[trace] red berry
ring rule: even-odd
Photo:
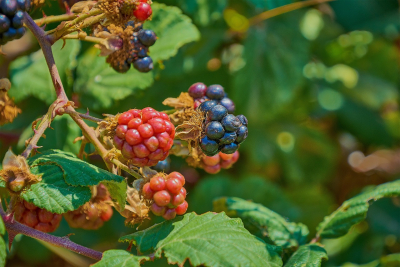
[[[153,177],[150,181],[150,186],[151,190],[156,191],[160,191],[165,189],[166,185],[165,179],[163,177],[157,176],[158,177]]]
[[[154,118],[155,118],[159,117],[159,113],[156,111],[148,111],[146,112],[142,112],[142,119],[144,123],[145,121],[145,123]]]
[[[203,167],[205,171],[211,174],[215,174],[219,172],[221,168],[219,164],[218,164],[214,166],[212,166],[204,165]]]
[[[154,194],[154,192],[150,187],[150,183],[147,183],[143,186],[142,191],[144,198],[148,199],[152,199]]]
[[[175,209],[167,209],[164,215],[163,214],[163,218],[167,220],[171,220],[175,218],[176,217],[176,213]]]
[[[130,111],[128,112],[132,114],[134,118],[140,118],[141,116],[141,111],[137,109],[130,109],[132,110],[128,110]]]
[[[124,140],[119,138],[116,136],[114,136],[114,144],[117,149],[121,150],[123,146],[124,142]]]
[[[181,173],[177,172],[173,172],[169,174],[167,178],[167,179],[176,178],[182,183],[182,186],[185,185],[185,179],[183,175]]]
[[[150,107],[145,107],[147,108],[142,109],[142,113],[145,112],[149,112],[154,111],[156,110]]]
[[[147,158],[145,157],[149,156],[150,152],[146,147],[144,144],[139,144],[135,146],[133,146],[133,152],[135,153],[136,157],[141,158]]]
[[[154,132],[152,126],[149,124],[143,124],[139,126],[138,129],[139,132],[141,137],[144,138],[151,138],[149,137],[153,136]]]
[[[233,163],[231,160],[227,160],[229,161],[223,161],[219,164],[222,169],[228,169],[232,167]]]
[[[231,155],[233,155],[232,159],[231,159],[233,163],[237,162],[237,161],[239,158],[239,153],[237,150],[236,152]]]
[[[160,118],[161,118],[165,121],[170,121],[170,120],[169,116],[165,113],[163,112],[159,112]]]
[[[118,125],[116,129],[116,136],[122,139],[125,138],[125,135],[128,129],[128,126],[126,125]]]
[[[152,10],[150,5],[147,3],[145,3],[141,2],[136,8],[133,13],[133,14],[138,20],[143,21],[147,20],[152,14]]]
[[[151,207],[151,211],[157,216],[162,216],[164,215],[166,211],[166,207],[161,207],[159,206],[155,203],[153,203]]]
[[[149,160],[146,158],[135,158],[137,157],[131,159],[132,164],[140,167],[149,166],[151,166],[148,163]]]
[[[142,120],[139,118],[135,118],[131,120],[130,120],[127,126],[127,128],[132,129],[136,129],[142,124]]]
[[[171,193],[174,194],[178,194],[183,186],[181,182],[178,178],[174,178],[167,180],[166,185],[167,190]]]
[[[26,201],[23,201],[23,203],[25,207],[26,208],[30,210],[35,210],[38,208],[32,203],[30,203]]]
[[[128,123],[133,117],[133,115],[129,112],[125,112],[121,114],[118,118],[118,123],[119,125],[128,124]]]
[[[161,191],[159,191],[154,194],[153,198],[155,202],[158,206],[167,206],[169,203],[171,199],[171,197],[169,193],[167,191],[163,190]]]
[[[157,149],[157,150],[151,153],[148,157],[150,160],[160,160],[162,159],[164,155],[164,151],[161,149]]]
[[[144,140],[143,142],[147,149],[152,152],[156,151],[158,149],[159,143],[158,139],[154,136],[153,136],[149,138]]]
[[[221,158],[221,159],[226,161],[231,160],[234,154],[225,154],[221,152],[220,151],[219,155]]]
[[[181,215],[185,214],[188,208],[188,204],[187,201],[185,201],[175,209],[177,215]]]
[[[218,154],[210,157],[208,156],[203,156],[202,160],[204,164],[209,166],[213,166],[217,165],[220,161],[220,155]]]
[[[40,209],[38,213],[38,217],[41,222],[46,223],[50,223],[53,218],[53,216],[54,214],[46,210],[42,209]]]
[[[148,121],[148,122],[152,127],[155,133],[161,133],[166,131],[166,124],[164,120],[160,118],[153,118]]]
[[[200,98],[205,96],[207,91],[207,86],[203,83],[199,83],[201,82],[197,83],[196,83],[189,87],[188,91],[190,96],[195,99]]]
[[[36,211],[32,210],[27,210],[29,211],[25,211],[24,216],[24,224],[32,228],[34,228],[39,222]]]
[[[105,222],[110,220],[113,214],[113,210],[112,210],[111,206],[107,205],[105,209],[106,210],[103,210],[100,216],[101,220]]]
[[[140,144],[143,140],[142,136],[141,135],[138,130],[134,129],[130,129],[126,132],[125,137],[125,139],[129,145],[133,146],[134,145]]]
[[[159,142],[159,147],[162,148],[167,147],[168,143],[170,140],[170,135],[168,133],[164,132],[160,134],[157,134],[156,136]]]
[[[171,199],[171,202],[172,206],[176,207],[182,204],[185,200],[185,196],[181,194],[176,194],[178,195],[173,195]]]
[[[132,146],[131,146],[126,142],[125,141],[121,151],[122,155],[126,158],[131,159],[135,157],[135,154],[134,154]]]
[[[182,187],[179,193],[185,197],[186,199],[187,192],[185,188],[183,187]]]

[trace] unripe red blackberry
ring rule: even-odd
[[[107,189],[102,183],[96,187],[96,195],[93,196],[91,200],[82,206],[78,209],[64,214],[64,217],[68,223],[72,228],[80,228],[88,230],[95,230],[103,226],[104,222],[110,220],[113,214],[112,207],[106,202],[112,200]]]
[[[47,210],[36,207],[35,205],[24,200],[23,202],[19,202],[15,205],[14,210],[14,219],[19,222],[30,227],[46,233],[54,232],[58,227],[62,219],[62,215],[49,212]]]
[[[225,154],[221,152],[214,156],[209,156],[203,155],[202,160],[202,168],[207,172],[211,174],[215,174],[219,172],[221,168],[223,169],[227,169],[231,168],[234,163],[238,160],[239,156],[239,153],[240,152],[236,151],[232,154]]]
[[[142,194],[144,198],[149,200],[153,200],[154,202],[151,206],[152,213],[158,216],[162,216],[164,219],[169,220],[175,218],[176,214],[182,215],[186,212],[188,204],[185,200],[186,198],[186,191],[183,186],[185,183],[185,179],[182,174],[177,172],[173,172],[166,176],[159,174],[151,178],[149,183],[144,184],[142,190]]]
[[[173,144],[173,140],[175,136],[175,127],[170,121],[168,115],[162,112],[158,112],[151,108],[146,108],[142,110],[133,109],[123,113],[118,117],[118,125],[115,130],[114,143],[115,147],[120,150],[123,156],[132,162],[132,164],[140,167],[149,166],[154,166],[160,161],[165,160]]]
[[[152,14],[152,9],[150,5],[146,2],[141,2],[137,5],[135,10],[133,11],[133,15],[140,21],[144,21],[148,19]]]

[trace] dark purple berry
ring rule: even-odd
[[[137,54],[139,58],[143,58],[148,56],[147,53],[148,52],[147,49],[143,48],[141,48]]]
[[[31,5],[31,1],[29,0],[17,0],[17,5],[19,9],[23,11],[27,11],[29,10]]]
[[[23,22],[24,14],[22,11],[17,11],[17,12],[14,16],[12,20],[12,26],[16,29],[17,29],[23,26]]]
[[[229,114],[222,119],[222,124],[225,130],[229,132],[236,132],[241,125],[242,124],[239,119],[234,116],[235,115]]]
[[[115,70],[120,73],[125,73],[130,69],[130,65],[129,63],[125,61],[126,62],[120,62],[115,65],[112,66],[114,70]]]
[[[10,27],[8,31],[3,33],[2,35],[2,39],[7,42],[10,41],[14,40],[16,37],[17,33],[15,29],[11,27]]]
[[[243,115],[240,115],[236,116],[240,121],[242,124],[242,125],[246,126],[248,125],[248,121],[246,117]]]
[[[226,132],[223,137],[219,139],[219,143],[220,145],[229,144],[233,142],[237,139],[237,134],[234,132]]]
[[[153,68],[153,62],[151,58],[152,57],[143,57],[145,58],[140,58],[134,62],[134,67],[140,72],[148,72],[152,70]]]
[[[1,0],[0,3],[0,7],[2,11],[2,13],[8,16],[9,17],[13,17],[16,12],[18,7],[17,5],[17,1],[15,0]]]
[[[217,105],[218,103],[217,101],[213,100],[211,101],[207,101],[202,103],[198,108],[202,111],[206,113],[213,107]]]
[[[221,148],[221,152],[225,154],[233,154],[236,150],[237,152],[238,146],[238,145],[234,143],[232,143],[230,144],[225,145]]]
[[[225,131],[221,123],[216,121],[209,122],[206,126],[205,132],[208,138],[215,140],[217,140],[224,136]]]
[[[206,95],[211,99],[220,100],[224,97],[225,94],[224,89],[221,85],[212,85],[208,87]]]
[[[125,25],[125,27],[131,26],[131,27],[135,28],[135,22],[133,21],[128,21]]]
[[[216,155],[219,151],[219,147],[217,142],[208,138],[207,136],[206,136],[202,138],[200,142],[200,146],[202,150],[207,156],[211,156]]]
[[[18,39],[22,37],[25,33],[26,31],[24,27],[20,27],[22,28],[18,28],[16,31],[16,39]]]
[[[10,26],[10,21],[7,16],[3,15],[0,15],[0,33],[2,33],[8,31],[8,30]]]
[[[224,106],[220,105],[216,105],[209,110],[207,114],[208,119],[212,121],[221,121],[228,113],[227,109]]]
[[[218,103],[221,105],[225,107],[228,111],[228,113],[233,114],[235,110],[235,106],[233,101],[230,99],[226,97],[225,97]]]
[[[188,91],[190,96],[195,99],[204,97],[206,94],[207,90],[207,86],[203,83],[199,83],[201,82],[197,83],[196,83],[190,86]]]
[[[154,45],[155,41],[156,43],[157,38],[156,34],[151,30],[140,30],[138,36],[139,39],[142,44],[149,47],[150,46]]]
[[[239,144],[243,142],[247,138],[248,134],[248,128],[246,126],[242,125],[243,126],[240,126],[236,133],[237,134],[236,143]]]

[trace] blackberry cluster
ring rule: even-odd
[[[157,37],[153,30],[143,29],[141,24],[136,24],[132,21],[127,23],[126,27],[131,26],[133,29],[133,35],[129,37],[129,40],[123,44],[129,46],[126,52],[130,55],[124,60],[111,61],[111,65],[116,71],[121,73],[125,73],[129,70],[131,65],[136,69],[141,72],[150,72],[153,68],[153,63],[152,58],[148,55],[149,51],[149,47],[155,44]]]
[[[78,209],[64,214],[64,217],[68,223],[72,228],[81,228],[87,230],[95,230],[103,226],[104,222],[110,220],[113,214],[112,207],[106,202],[112,200],[107,189],[103,184],[98,185],[96,188],[96,194],[89,202],[82,206]]]
[[[31,4],[31,0],[1,0],[0,3],[0,45],[3,45],[12,40],[21,38],[25,32],[25,28],[23,27],[24,11],[28,11]]]
[[[19,222],[30,227],[46,233],[54,232],[58,227],[62,219],[62,215],[49,212],[49,211],[37,207],[33,204],[25,201],[17,203],[14,207],[14,219]]]
[[[214,174],[218,173],[221,169],[227,169],[231,168],[234,163],[236,163],[239,157],[239,153],[240,152],[236,151],[232,154],[225,154],[221,152],[215,155],[210,157],[208,156],[203,156],[202,159],[202,167],[207,173]]]
[[[185,183],[185,179],[183,175],[177,172],[173,172],[165,177],[158,175],[151,178],[149,182],[144,185],[142,189],[142,193],[145,199],[152,200],[155,202],[151,205],[151,211],[157,216],[162,216],[164,219],[169,220],[174,219],[178,215],[182,215],[186,213],[188,206],[186,199],[186,190],[183,186]]]
[[[226,96],[228,95],[224,92],[224,88],[220,85],[212,85],[208,87],[203,83],[196,83],[189,87],[188,93],[194,100],[194,108],[197,109],[202,103],[207,101],[211,101],[216,104],[220,104],[226,108],[230,114],[234,113],[235,109],[234,103],[231,99]]]
[[[167,114],[162,112],[158,112],[152,108],[148,107],[141,110],[133,109],[123,113],[118,118],[118,125],[115,132],[114,140],[114,144],[117,149],[121,150],[122,155],[127,159],[130,160],[133,165],[142,167],[147,166],[155,166],[158,162],[166,159],[172,146],[175,135],[175,128]]]
[[[202,103],[199,107],[200,110],[206,113],[205,130],[205,136],[200,141],[200,146],[203,152],[207,156],[212,156],[217,155],[220,151],[225,154],[233,154],[238,148],[241,143],[244,142],[248,135],[247,123],[247,118],[243,115],[235,116],[231,114],[228,114],[228,110],[224,106],[220,105],[213,101],[207,101]]]

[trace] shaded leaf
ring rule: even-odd
[[[153,30],[157,35],[158,39],[154,45],[150,49],[150,55],[154,62],[161,60],[165,60],[177,54],[179,48],[186,44],[200,39],[200,33],[192,22],[190,18],[183,14],[179,8],[157,3],[152,4],[153,14],[152,20],[145,23],[143,27]]]
[[[31,55],[19,58],[10,65],[10,74],[12,86],[15,90],[10,90],[10,95],[15,98],[15,101],[18,102],[30,96],[34,96],[43,101],[47,104],[51,104],[56,98],[55,90],[54,89],[51,78],[42,50],[40,50],[31,54]],[[63,41],[56,42],[52,47],[52,49],[61,79],[65,87],[67,85],[72,71],[77,66],[76,58],[80,50],[80,41],[70,40],[62,50]]]
[[[0,265],[1,267],[5,266],[6,262],[7,254],[6,245],[3,237],[0,237]]]
[[[189,213],[182,217],[178,217],[173,220],[164,222],[142,231],[126,236],[120,238],[120,241],[133,242],[141,253],[154,253],[155,257],[160,258],[163,252],[169,263],[177,263],[183,265],[187,258],[193,266],[197,266],[201,265],[212,266],[236,266],[239,264],[242,266],[281,266],[282,262],[279,253],[279,249],[273,245],[266,244],[249,233],[243,226],[242,222],[238,219],[231,219],[224,214],[207,213],[202,215],[197,215],[193,213]]]
[[[322,261],[328,259],[327,253],[326,253],[325,249],[315,244],[311,244],[307,245],[304,245],[299,248],[291,257],[288,262],[283,266],[288,267],[298,267],[302,266],[313,267],[317,267],[321,266]]]
[[[197,1],[193,1],[179,0],[179,5],[185,13],[191,16],[196,23],[202,26],[205,26],[215,22],[222,17],[222,14],[227,5],[228,0],[215,0]]]
[[[89,187],[77,186],[71,186],[66,183],[64,179],[64,175],[62,169],[56,165],[46,164],[48,165],[40,165],[31,167],[31,172],[36,175],[43,174],[41,182],[33,185],[27,190],[22,193],[21,197],[25,200],[34,204],[39,208],[43,208],[54,213],[61,214],[78,209],[79,207],[90,200],[92,195]]]
[[[140,262],[144,261],[145,260],[149,260],[149,258],[147,257],[134,255],[124,250],[108,250],[103,253],[102,259],[98,262],[90,266],[97,267],[107,267],[111,266],[120,267],[133,267],[140,266]]]
[[[98,57],[99,51],[95,47],[87,50],[83,56],[79,60],[79,64],[77,70],[77,78],[74,84],[74,91],[80,94],[81,96],[80,100],[83,105],[98,110],[111,107],[116,104],[115,101],[122,100],[128,96],[137,93],[137,91],[142,90],[150,86],[153,82],[153,73],[141,73],[134,69],[124,74],[119,73],[112,69],[104,57]]]
[[[267,1],[253,0],[246,0],[247,2],[257,8],[270,10],[278,7],[292,3],[293,2],[295,1],[290,0],[271,0]]]
[[[275,212],[259,204],[237,198],[221,198],[214,201],[214,211],[219,212],[225,211],[229,217],[239,217],[243,222],[245,227],[253,234],[264,239],[268,242],[286,248],[297,247],[306,243],[309,232],[307,227],[300,223],[296,224],[296,223],[289,222],[284,218]]]
[[[369,191],[362,193],[357,196],[346,201],[334,212],[330,216],[325,217],[324,221],[319,224],[318,229],[318,236],[325,238],[336,238],[346,234],[352,226],[364,220],[366,217],[370,204],[375,201],[385,197],[389,197],[400,196],[400,180],[391,182],[380,185]]]

